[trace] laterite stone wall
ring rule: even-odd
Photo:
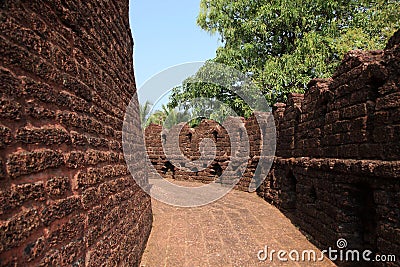
[[[116,266],[137,266],[150,231],[152,219],[150,197],[144,193],[136,183],[127,168],[122,148],[122,126],[126,107],[136,91],[132,57],[133,47],[128,18],[128,1],[63,1],[57,0],[9,1],[0,2],[0,191],[0,266]],[[134,166],[136,180],[146,183],[146,175]],[[138,110],[134,116],[136,120],[131,126],[140,133]],[[141,143],[142,135],[138,134],[136,142]]]
[[[374,51],[350,51],[332,77],[328,79],[316,79],[311,81],[305,94],[291,94],[286,104],[279,103],[274,106],[274,114],[277,139],[276,154],[272,168],[257,192],[259,196],[280,208],[320,249],[335,248],[338,238],[345,238],[348,243],[348,249],[370,250],[378,254],[397,255],[397,262],[379,263],[375,262],[375,266],[400,266],[400,70],[400,30],[390,40],[384,50]],[[162,126],[152,125],[146,129],[146,144],[149,157],[159,174],[166,178],[197,180],[204,182],[209,182],[217,179],[232,158],[228,152],[232,143],[223,127],[215,122],[205,120],[193,130],[185,126],[179,134],[181,151],[191,160],[197,159],[199,152],[198,145],[205,138],[214,138],[217,149],[217,155],[214,161],[205,171],[194,174],[181,172],[166,159],[162,144]],[[243,126],[249,137],[250,151],[247,168],[236,188],[246,191],[256,168],[260,153],[260,128],[253,117],[246,120],[242,118]]]
[[[267,178],[258,191],[260,196],[287,212],[289,216],[321,249],[336,248],[336,242],[340,237],[347,240],[349,249],[368,249],[380,254],[397,256],[396,263],[375,263],[376,266],[400,266],[400,81],[400,30],[389,41],[385,51],[353,51],[348,53],[331,79],[317,79],[310,82],[308,91],[303,95],[294,94],[289,97],[287,104],[277,104],[275,112],[278,139],[275,163]]]
[[[233,184],[233,180],[238,177],[237,171],[239,171],[241,166],[233,164],[229,174],[226,173],[227,167],[237,157],[244,160],[245,165],[240,181],[235,185],[235,189],[243,191],[249,191],[249,186],[253,186],[254,182],[253,178],[259,161],[261,138],[260,128],[256,118],[253,116],[247,119],[241,118],[237,120],[231,117],[227,118],[222,125],[215,121],[206,119],[202,120],[200,124],[191,129],[187,124],[183,125],[181,131],[177,132],[180,128],[163,129],[161,125],[151,124],[145,129],[145,140],[148,156],[157,173],[164,178],[180,180],[187,180],[208,183],[215,181],[222,184],[229,185]],[[182,154],[188,161],[195,161],[200,159],[202,153],[212,162],[208,165],[186,169],[175,166],[174,161]],[[175,136],[179,136],[179,149],[175,149],[173,155],[166,155],[166,145],[176,145],[167,143],[167,135]],[[223,125],[227,127],[237,126],[230,137]],[[201,144],[207,139],[209,139],[209,144]],[[243,145],[247,143],[250,146],[246,150]],[[210,143],[214,143],[215,147],[215,158],[214,155],[214,147]],[[224,177],[220,176],[225,173]],[[232,151],[235,155],[231,155]]]

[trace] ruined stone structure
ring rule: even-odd
[[[258,192],[259,196],[283,210],[321,249],[336,248],[336,243],[339,238],[346,238],[349,249],[369,249],[380,254],[397,255],[397,262],[382,264],[384,266],[400,266],[400,170],[400,30],[390,40],[385,50],[368,52],[358,51],[349,52],[331,79],[317,79],[310,82],[309,88],[305,94],[291,94],[288,98],[287,104],[276,103],[274,113],[277,132],[276,157],[272,168]],[[146,143],[149,156],[157,171],[165,177],[177,179],[191,179],[206,182],[212,181],[223,172],[229,158],[229,139],[221,125],[210,121],[204,121],[193,130],[185,126],[180,134],[182,152],[192,160],[199,156],[198,145],[202,139],[207,137],[215,140],[218,152],[215,161],[204,171],[187,176],[168,162],[163,152],[161,126],[152,125],[146,129]],[[243,121],[249,137],[251,151],[246,172],[236,189],[247,190],[257,159],[257,153],[259,149],[260,131],[254,121],[254,117]]]
[[[136,90],[133,71],[132,44],[128,16],[128,1],[6,1],[0,1],[0,103],[0,266],[93,266],[108,265],[137,266],[150,231],[152,218],[150,199],[137,185],[127,169],[122,149],[122,127],[125,110]],[[140,171],[140,166],[134,167],[136,180],[146,182],[146,175]],[[130,127],[140,133],[138,113]],[[136,135],[135,142],[143,141],[141,133]]]
[[[227,185],[232,184],[232,179],[238,177],[239,166],[233,166],[230,174],[221,178],[221,174],[226,172],[227,166],[232,162],[232,152],[238,157],[242,158],[246,157],[245,161],[246,165],[240,179],[234,188],[243,191],[249,191],[249,185],[253,186],[254,180],[252,180],[258,164],[260,156],[260,128],[256,117],[254,115],[248,119],[240,118],[236,122],[233,117],[228,117],[224,123],[228,127],[237,127],[235,133],[229,135],[226,129],[218,123],[212,120],[202,120],[200,124],[191,129],[187,124],[183,125],[182,130],[177,132],[181,128],[163,129],[162,125],[150,124],[145,130],[145,140],[148,156],[158,174],[165,178],[180,180],[188,180],[206,183],[214,181]],[[173,160],[178,158],[177,154],[182,154],[189,160],[194,161],[199,159],[203,153],[211,162],[208,166],[190,167],[186,170],[175,165]],[[179,136],[179,145],[180,150],[175,150],[172,155],[166,155],[166,145],[172,145],[166,140],[168,134],[174,136]],[[215,144],[215,156],[213,146],[208,144],[201,144],[206,139],[210,139],[210,142]],[[243,146],[247,142],[249,145],[247,151]],[[274,149],[272,148],[269,155],[273,155]]]
[[[105,265],[138,266],[150,230],[152,219],[150,199],[136,183],[147,184],[147,174],[143,172],[140,159],[144,150],[137,109],[129,112],[129,123],[124,126],[132,140],[132,153],[124,157],[122,145],[122,130],[125,111],[136,90],[133,72],[132,45],[128,17],[128,1],[7,1],[0,2],[0,204],[0,266],[96,266]],[[350,248],[369,249],[381,254],[397,254],[397,262],[385,265],[400,266],[400,112],[400,32],[396,32],[384,51],[350,52],[331,79],[312,80],[305,95],[291,94],[287,104],[277,104],[274,112],[278,139],[274,164],[258,192],[259,196],[279,207],[321,248],[336,247],[337,238],[346,238]],[[178,169],[167,160],[162,149],[163,134],[160,126],[152,125],[146,129],[146,143],[149,156],[157,171],[167,178],[197,180],[207,183],[218,179],[232,159],[231,145],[239,146],[247,132],[250,148],[246,171],[236,188],[247,191],[260,157],[260,138],[265,129],[260,130],[254,117],[241,120],[238,134],[230,137],[222,126],[206,119],[194,130],[186,126],[179,133],[181,151],[190,159],[195,160],[210,151],[199,151],[200,144],[206,138],[215,141],[217,152],[209,168],[189,174]],[[138,163],[128,169],[125,160]],[[133,106],[139,106],[134,98]]]
[[[157,171],[165,178],[181,180],[197,180],[205,183],[213,181],[226,169],[228,160],[230,155],[230,140],[226,130],[217,123],[211,120],[203,120],[200,125],[201,126],[195,129],[191,128],[186,124],[178,134],[181,152],[190,160],[197,160],[200,156],[199,146],[201,141],[205,138],[211,138],[215,143],[217,152],[216,157],[211,167],[204,170],[199,171],[195,168],[187,172],[175,167],[167,158],[163,149],[166,139],[166,134],[164,133],[161,125],[152,124],[145,129],[145,140],[149,158]]]
[[[387,266],[400,266],[399,252],[400,248],[400,69],[400,30],[392,38],[384,51],[357,51],[349,52],[331,79],[311,81],[308,91],[303,95],[291,95],[286,106],[278,103],[276,113],[278,140],[275,164],[264,184],[259,190],[259,195],[283,209],[289,211],[294,222],[302,228],[320,248],[333,247],[339,238],[346,238],[350,248],[367,249],[383,254],[397,254],[397,262]]]

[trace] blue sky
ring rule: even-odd
[[[148,79],[159,72],[175,65],[190,62],[204,61],[215,57],[215,51],[220,44],[217,35],[212,35],[200,29],[196,24],[196,20],[199,10],[199,6],[200,0],[166,0],[162,1],[140,0],[130,0],[130,20],[133,37],[135,44],[134,51],[135,72],[137,87],[140,89]],[[139,90],[139,98],[141,102],[145,99],[152,101],[159,96],[159,92],[167,90],[172,88],[154,88],[145,90]]]

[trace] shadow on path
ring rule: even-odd
[[[336,266],[327,259],[320,262],[284,262],[278,261],[276,253],[272,262],[268,260],[260,262],[257,256],[257,252],[268,246],[269,251],[274,250],[299,251],[301,260],[301,253],[305,250],[314,250],[320,257],[320,251],[312,244],[300,232],[278,209],[264,201],[254,193],[249,193],[233,190],[223,198],[211,204],[202,207],[192,208],[182,208],[170,206],[152,199],[154,219],[153,228],[141,264],[146,267],[171,266],[177,267],[182,266],[270,266]],[[177,182],[181,185],[194,186],[192,182]]]

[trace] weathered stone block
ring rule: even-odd
[[[35,173],[51,168],[55,168],[64,165],[64,158],[62,154],[58,152],[51,150],[37,150],[32,152],[18,152],[10,155],[7,160],[6,165],[7,171],[11,178],[15,178],[23,175]]]

